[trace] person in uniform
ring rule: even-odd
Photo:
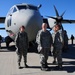
[[[53,29],[54,33],[52,33],[53,43],[53,48],[54,46],[53,53],[53,57],[54,59],[53,64],[56,63],[56,59],[57,57],[58,67],[60,69],[62,69],[62,50],[64,42],[63,37],[62,31],[60,29],[60,25],[55,25]]]
[[[47,29],[47,24],[45,23],[42,24],[42,29],[38,31],[36,38],[36,41],[38,45],[38,51],[40,54],[40,60],[41,66],[41,70],[48,70],[48,67],[47,62],[49,53],[51,46],[52,42],[52,38],[51,34]]]
[[[2,36],[0,34],[0,50],[1,48]]]
[[[72,33],[71,38],[71,42],[73,46],[73,43],[74,37]]]
[[[27,63],[26,65],[27,61],[27,56],[28,44],[28,36],[26,32],[25,33],[25,28],[26,27],[22,26],[21,25],[20,30],[18,34],[15,39],[16,46],[17,50],[16,50],[18,57],[18,64],[19,68],[21,68],[20,63],[21,63],[22,55],[24,57],[24,61],[25,67],[28,67]]]

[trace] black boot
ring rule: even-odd
[[[21,68],[20,63],[19,61],[18,63],[18,68],[20,69]]]
[[[43,71],[47,71],[49,69],[45,67],[45,64],[41,64],[41,70]]]
[[[45,63],[45,68],[49,68],[49,67],[46,61]]]
[[[59,70],[63,70],[62,65],[63,64],[59,64],[59,66],[58,64]]]
[[[55,60],[51,63],[56,64],[57,62]]]
[[[25,68],[28,68],[29,67],[25,62]]]

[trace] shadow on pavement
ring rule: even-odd
[[[15,51],[16,50],[15,45],[13,45],[7,48],[8,47],[1,47],[0,52],[8,52]]]
[[[74,59],[75,59],[75,44],[73,45],[69,45],[68,48],[69,48],[66,53],[64,51],[62,55],[64,57],[62,58]]]
[[[75,70],[75,66],[63,66],[62,69],[60,69],[56,66],[51,66],[50,68],[49,66],[49,71],[67,71],[69,73],[73,73]]]
[[[1,47],[0,52],[7,52],[16,51],[16,49],[15,45],[10,46],[8,48],[6,47]],[[35,47],[31,47],[28,49],[28,53],[38,53],[37,50],[37,48]]]
[[[48,63],[49,67],[51,64],[50,70],[53,71],[68,71],[66,72],[71,73],[75,71],[75,61],[63,61],[62,68],[62,70],[60,70],[57,68],[57,64]],[[53,66],[52,67],[52,65],[53,65]]]

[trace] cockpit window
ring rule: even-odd
[[[14,7],[13,9],[13,13],[17,11],[18,10]]]
[[[13,9],[14,8],[10,9],[7,15],[8,16],[12,14],[13,10]]]
[[[24,9],[26,9],[37,10],[37,7],[36,6],[26,5],[19,5],[21,6],[17,6],[19,10]]]
[[[38,7],[34,6],[29,5],[29,9],[37,10],[37,8]]]
[[[19,10],[24,9],[28,8],[25,6],[17,6]]]
[[[17,11],[16,7],[12,7],[9,11],[7,15],[7,16],[11,15],[15,12]]]

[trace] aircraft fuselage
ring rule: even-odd
[[[22,25],[25,26],[25,31],[27,32],[29,41],[33,41],[35,38],[38,31],[39,30],[41,29],[41,24],[42,26],[43,19],[40,14],[37,6],[30,5],[26,4],[19,4],[21,5],[16,5],[12,7],[8,13],[6,18],[5,21],[5,27],[8,35],[14,40],[16,36],[19,31],[19,29]]]

